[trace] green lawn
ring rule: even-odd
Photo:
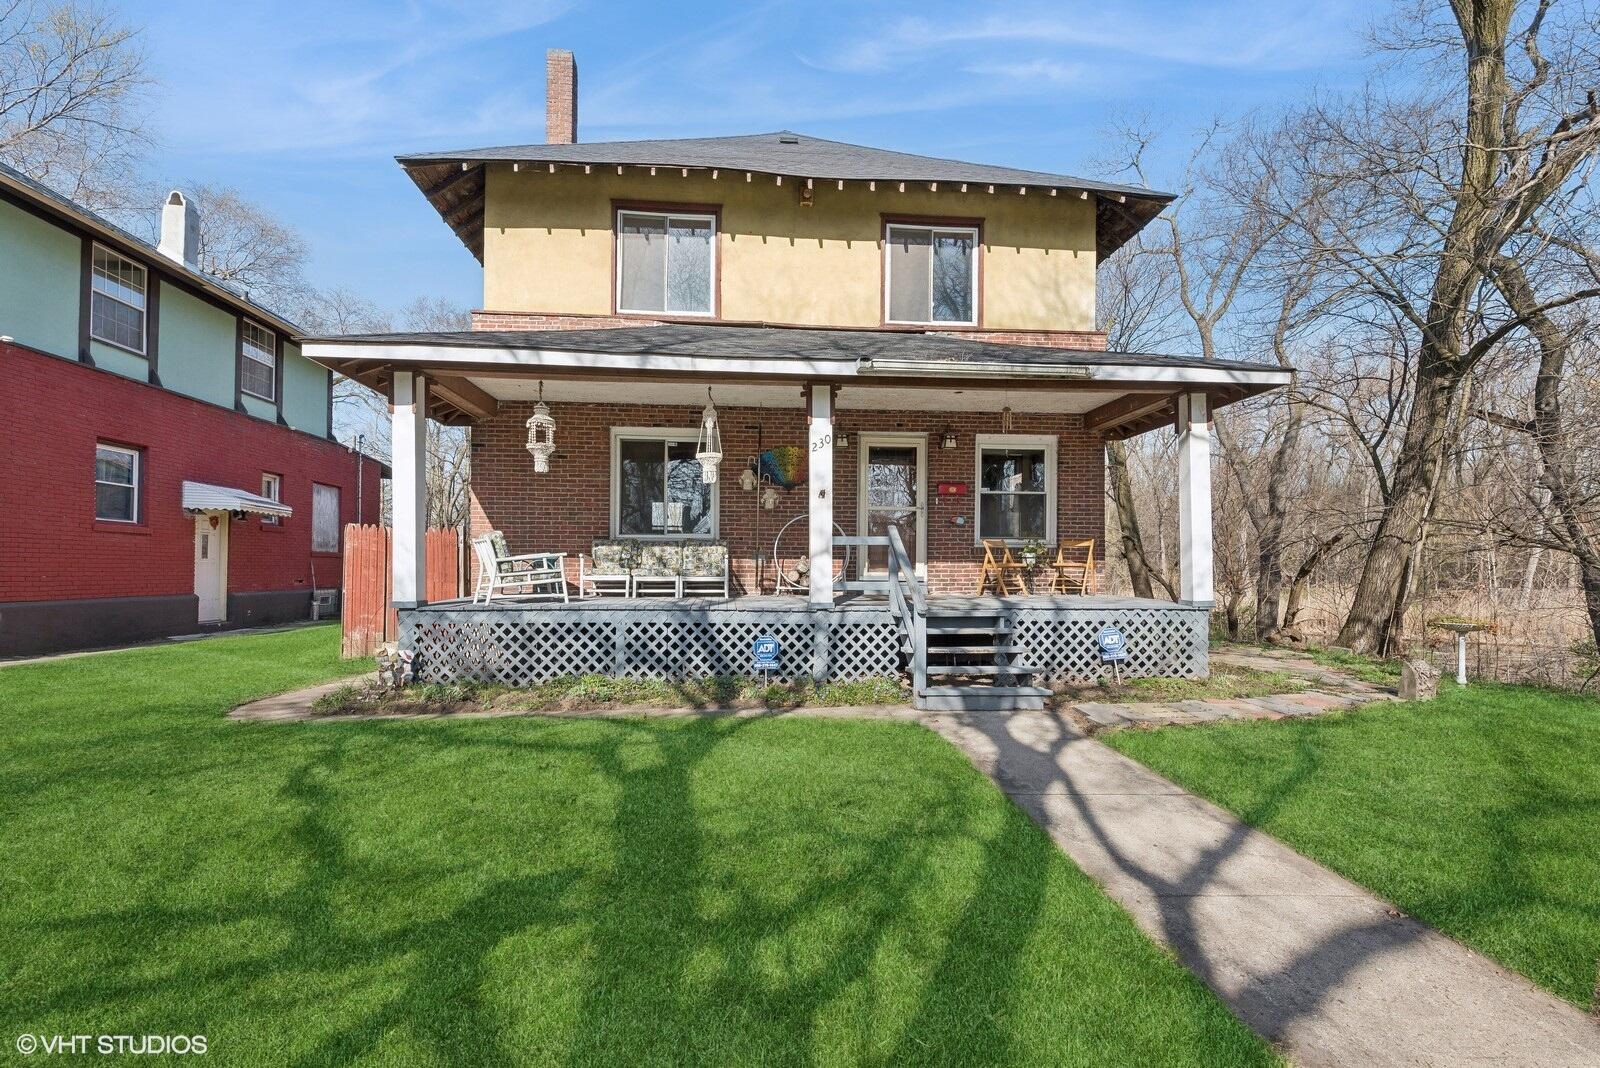
[[[1374,705],[1343,715],[1109,733],[1101,739],[1387,898],[1402,908],[1582,1007],[1593,1002],[1600,945],[1600,701],[1522,687],[1479,685],[1461,689],[1448,685],[1439,699],[1424,703]]]
[[[222,720],[231,704],[364,667],[336,661],[336,632],[319,628],[0,669],[0,818],[6,849],[0,891],[0,1031],[15,1033],[202,1033],[222,1063],[752,1063],[1271,1064],[1274,1055],[1151,941],[949,745],[911,724],[790,719],[369,721],[244,726]]]

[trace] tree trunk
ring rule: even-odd
[[[1136,597],[1150,598],[1154,596],[1150,569],[1145,553],[1127,463],[1125,442],[1118,440],[1107,442],[1105,446],[1110,480],[1111,493],[1119,524],[1121,550],[1129,571],[1132,590]]]
[[[1338,532],[1314,546],[1301,563],[1290,586],[1282,627],[1285,632],[1293,630],[1303,607],[1312,574],[1324,556],[1344,538],[1344,532]]]

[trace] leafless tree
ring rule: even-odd
[[[145,96],[150,84],[137,32],[92,6],[72,2],[40,3],[35,0],[0,0],[0,159],[82,203],[105,211],[123,207],[123,177],[148,147],[142,121]]]

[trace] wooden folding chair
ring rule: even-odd
[[[1025,565],[1013,557],[1009,545],[999,539],[982,539],[984,558],[976,593],[981,596],[992,581],[998,595],[1024,594],[1028,592],[1025,579]]]
[[[1053,573],[1050,589],[1054,593],[1069,593],[1092,595],[1096,588],[1096,575],[1094,559],[1095,539],[1061,542],[1052,565]]]

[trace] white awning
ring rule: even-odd
[[[195,512],[212,511],[245,512],[270,516],[287,517],[292,516],[292,510],[289,506],[262,496],[233,488],[189,481],[184,481],[182,487],[182,505],[185,510]]]

